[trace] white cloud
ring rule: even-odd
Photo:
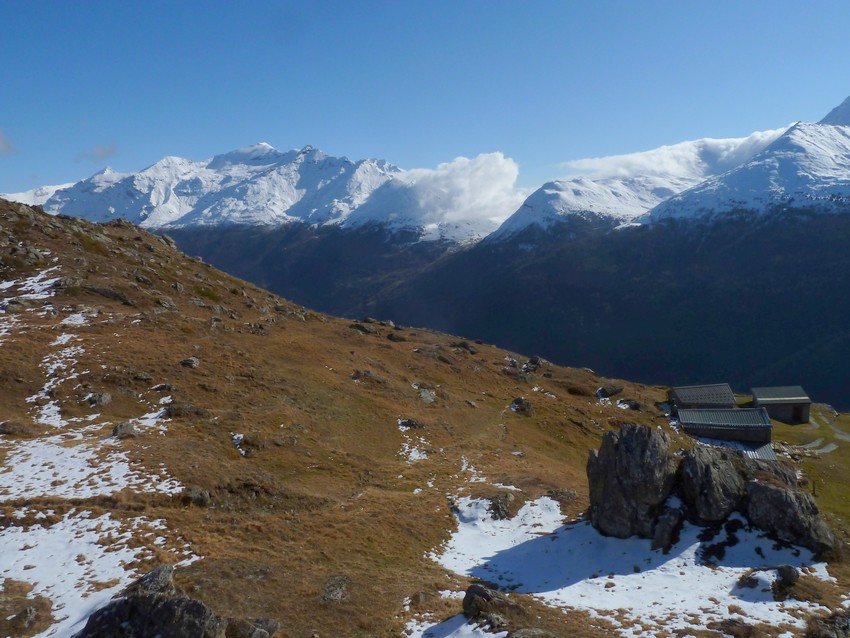
[[[516,211],[529,193],[526,189],[516,188],[516,181],[519,174],[519,167],[513,159],[507,158],[500,152],[481,154],[474,158],[459,157],[449,162],[441,163],[434,169],[411,169],[399,178],[409,184],[420,210],[426,217],[423,221],[430,223],[452,223],[470,220],[487,220],[498,224]]]
[[[646,151],[621,155],[582,159],[565,162],[561,166],[572,174],[582,174],[592,178],[625,177],[648,175],[676,176],[698,178],[722,173],[744,162],[778,138],[788,127],[779,129],[756,132],[744,138],[704,139],[683,142]]]

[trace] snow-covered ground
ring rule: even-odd
[[[113,425],[92,407],[91,415],[66,419],[56,390],[76,383],[80,359],[86,354],[86,339],[68,331],[82,329],[89,323],[92,312],[55,308],[51,302],[61,267],[53,265],[28,278],[0,282],[0,347],[24,329],[33,334],[42,331],[48,334],[41,366],[44,382],[39,392],[28,398],[30,425],[41,436],[19,438],[0,434],[0,506],[16,503],[10,524],[0,530],[0,593],[7,578],[32,585],[29,597],[42,596],[50,600],[55,622],[38,637],[68,638],[81,629],[90,614],[138,576],[133,564],[152,557],[154,549],[168,551],[176,564],[184,564],[198,558],[174,530],[167,530],[164,522],[139,516],[116,518],[107,513],[97,516],[79,506],[59,517],[51,511],[38,511],[20,503],[34,498],[83,499],[116,493],[126,489],[142,492],[180,493],[184,487],[163,468],[147,468],[130,459],[121,442],[110,436]],[[139,417],[129,420],[137,430],[167,434],[166,397],[153,403],[139,396]],[[17,314],[7,313],[11,300],[28,301],[29,308]]]
[[[767,623],[774,627],[801,628],[805,624],[797,617],[800,611],[826,610],[813,604],[793,600],[774,602],[770,587],[777,574],[772,568],[756,573],[756,587],[740,587],[739,580],[752,568],[791,564],[818,578],[830,579],[824,564],[814,562],[811,551],[796,547],[780,547],[738,517],[714,535],[697,526],[685,524],[678,542],[666,553],[651,549],[649,540],[633,538],[623,540],[603,536],[585,521],[564,525],[557,502],[545,497],[526,503],[512,520],[494,520],[488,510],[488,501],[462,497],[456,499],[458,528],[446,545],[430,554],[434,561],[459,574],[497,583],[505,590],[533,595],[548,605],[583,610],[613,622],[621,636],[654,636],[661,631],[707,626],[710,622],[733,618],[749,623]],[[408,626],[412,636],[473,636],[475,629],[458,618],[433,626],[414,623]]]

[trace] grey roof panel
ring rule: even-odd
[[[693,425],[736,428],[745,427],[771,427],[771,422],[765,408],[743,408],[741,409],[679,409],[678,414],[679,422],[684,426]]]
[[[688,386],[681,386],[670,388],[674,397],[685,403],[706,404],[715,404],[726,405],[735,403],[735,397],[728,383],[716,384]]]
[[[811,403],[811,400],[805,391],[801,386],[778,386],[774,387],[764,387],[752,388],[753,398],[761,404],[776,403]]]

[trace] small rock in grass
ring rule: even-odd
[[[113,436],[119,439],[133,438],[138,436],[138,432],[133,424],[129,422],[125,422],[114,426],[112,434]]]

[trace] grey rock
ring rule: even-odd
[[[349,328],[357,331],[363,334],[374,334],[378,331],[370,325],[365,324],[357,322],[354,322],[348,326]]]
[[[809,622],[805,636],[807,638],[850,638],[850,611],[840,611],[824,619],[815,619]]]
[[[677,539],[678,533],[684,521],[684,512],[679,508],[665,508],[658,517],[655,526],[651,547],[653,550],[662,549],[666,554]]]
[[[400,419],[398,423],[399,427],[405,429],[424,429],[426,424],[416,419],[408,418],[410,419]]]
[[[112,395],[107,392],[98,392],[89,394],[88,401],[90,406],[95,407],[108,405],[112,400]]]
[[[181,360],[180,364],[184,367],[193,368],[197,368],[200,364],[200,360],[196,357],[192,356]]]
[[[828,554],[836,549],[836,541],[832,533],[820,517],[818,508],[810,494],[785,486],[758,480],[751,480],[746,485],[748,497],[746,515],[752,524],[785,541],[808,548],[819,555]]]
[[[138,436],[138,432],[133,424],[129,422],[125,422],[117,425],[113,428],[112,435],[119,439],[133,438]]]
[[[777,575],[776,587],[781,591],[783,591],[793,586],[799,581],[800,573],[798,569],[791,565],[786,564],[776,567]]]
[[[348,590],[350,583],[349,577],[342,575],[336,575],[328,579],[323,590],[322,597],[323,601],[339,603],[348,598]]]
[[[522,397],[519,397],[514,399],[510,406],[510,408],[516,413],[525,416],[532,416],[534,412],[531,402]]]
[[[452,342],[448,345],[451,347],[460,350],[464,350],[473,355],[479,353],[478,349],[467,341],[463,340],[462,341]]]
[[[597,398],[609,398],[614,396],[622,392],[624,388],[622,385],[614,382],[609,382],[600,387],[597,391]]]
[[[735,454],[721,449],[699,445],[686,452],[681,467],[681,486],[684,499],[694,510],[699,522],[719,522],[725,520],[731,512],[735,510],[746,494],[745,482],[735,462]]]
[[[627,424],[618,432],[610,431],[605,434],[599,451],[591,450],[587,465],[590,495],[589,520],[596,529],[606,535],[625,538],[635,535],[650,539],[654,538],[655,521],[660,506],[669,496],[675,480],[677,467],[670,450],[669,438],[665,432],[639,425]]]
[[[407,338],[395,332],[387,333],[387,339],[394,342],[406,342]]]
[[[198,486],[190,486],[185,489],[182,495],[182,499],[184,503],[194,505],[200,507],[208,507],[211,500],[210,492]]]
[[[466,592],[463,601],[463,612],[468,618],[473,619],[485,614],[491,613],[495,613],[510,606],[510,604],[505,596],[501,593],[478,584],[474,584],[469,587]]]
[[[489,499],[490,503],[487,509],[490,513],[492,518],[496,520],[503,520],[511,517],[511,507],[515,500],[514,494],[509,493],[501,493]]]
[[[82,630],[73,638],[148,638],[155,636],[162,638],[183,638],[189,636],[200,638],[270,638],[279,630],[279,623],[266,619],[248,620],[226,618],[216,614],[202,602],[181,595],[176,589],[173,578],[175,570],[171,566],[161,565],[136,581],[124,590],[121,595],[93,613]]]

